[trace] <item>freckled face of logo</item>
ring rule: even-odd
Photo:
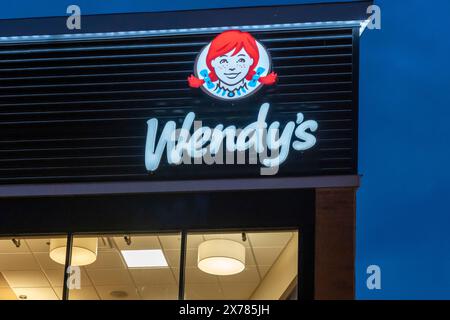
[[[270,72],[271,68],[271,62],[269,54],[262,44],[255,40],[249,33],[236,30],[230,30],[220,34],[198,54],[194,68],[195,74],[188,77],[188,82],[191,87],[196,88],[200,88],[213,97],[224,100],[237,100],[251,95],[264,85],[271,85],[275,83],[277,79],[276,73]]]

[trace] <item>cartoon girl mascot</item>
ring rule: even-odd
[[[190,87],[195,88],[201,87],[209,93],[220,98],[227,99],[234,99],[243,97],[254,91],[259,87],[263,85],[271,85],[275,83],[277,79],[277,74],[273,72],[269,73],[270,69],[270,58],[264,47],[259,43],[247,32],[242,32],[238,30],[230,30],[222,33],[215,37],[211,43],[206,47],[202,51],[197,58],[195,69],[198,76],[191,75],[187,78]]]

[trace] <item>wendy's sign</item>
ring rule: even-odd
[[[197,125],[194,125],[196,114],[192,111],[186,115],[181,128],[177,128],[174,121],[167,121],[157,143],[156,138],[158,127],[158,120],[154,118],[147,122],[148,126],[145,156],[145,164],[148,171],[154,171],[158,169],[165,148],[168,163],[173,165],[186,164],[225,164],[235,165],[234,158],[231,163],[226,161],[229,157],[224,153],[232,154],[236,152],[240,152],[244,160],[242,164],[246,164],[245,152],[253,152],[253,159],[258,159],[263,169],[268,168],[273,170],[261,170],[261,175],[272,175],[277,173],[279,166],[287,160],[291,148],[295,151],[304,151],[313,147],[316,143],[316,138],[313,133],[318,129],[318,123],[313,120],[305,120],[304,115],[300,112],[296,114],[296,118],[291,120],[282,129],[278,120],[267,124],[267,116],[270,106],[267,102],[260,107],[256,120],[242,128],[238,128],[232,124],[225,126],[220,123],[211,128],[207,126],[203,126],[201,121],[197,121]],[[251,157],[247,157],[250,163]],[[255,160],[253,164],[258,164]]]
[[[253,178],[263,174],[284,177],[348,175],[357,173],[357,130],[358,108],[356,72],[358,68],[357,43],[358,30],[350,28],[300,29],[293,26],[287,28],[269,25],[259,28],[234,29],[216,28],[131,37],[103,35],[98,39],[37,40],[4,45],[0,73],[7,79],[0,92],[2,111],[0,146],[7,150],[1,157],[0,183],[43,183],[85,181],[148,181]]]
[[[187,113],[181,127],[177,128],[176,121],[166,121],[158,139],[158,119],[154,118],[147,121],[147,134],[145,154],[146,170],[153,172],[157,170],[163,157],[164,150],[166,150],[167,163],[173,165],[192,164],[191,159],[197,164],[205,164],[194,160],[208,158],[215,164],[230,164],[223,160],[231,158],[220,150],[229,153],[254,153],[248,158],[258,160],[262,168],[275,168],[271,171],[260,170],[262,175],[277,174],[279,166],[286,161],[291,150],[303,152],[315,146],[317,140],[314,133],[318,128],[318,123],[311,119],[306,120],[303,113],[297,112],[283,127],[276,118],[271,123],[267,122],[270,104],[263,100],[263,104],[255,107],[255,120],[240,127],[234,123],[223,124],[221,119],[212,127],[204,126],[201,119],[197,119],[194,112]],[[225,100],[226,104],[249,97],[264,85],[276,85],[277,74],[271,71],[271,60],[268,51],[250,33],[237,30],[230,30],[217,35],[210,43],[201,50],[197,57],[194,68],[195,75],[190,75],[187,80],[190,87],[199,88],[215,99]],[[205,108],[220,108],[216,104]]]
[[[271,71],[271,59],[269,54],[265,47],[253,37],[250,33],[237,30],[230,30],[222,33],[217,36],[205,47],[201,51],[197,57],[194,68],[195,75],[188,76],[189,87],[200,88],[208,94],[218,99],[229,100],[235,100],[244,98],[254,94],[262,85],[273,85],[277,79],[277,74]]]

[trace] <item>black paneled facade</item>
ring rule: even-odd
[[[189,88],[186,79],[192,72],[197,53],[218,33],[210,33],[95,40],[40,41],[0,44],[0,184],[11,183],[134,180],[153,180],[207,178],[259,177],[261,165],[168,165],[164,154],[159,169],[151,175],[146,170],[144,160],[147,120],[153,118],[159,119],[159,134],[167,121],[175,120],[180,127],[187,112],[194,111],[198,120],[211,127],[220,124],[242,127],[255,121],[261,104],[268,101],[271,105],[267,122],[280,121],[282,129],[285,123],[295,119],[296,113],[302,112],[307,120],[316,120],[319,126],[315,134],[318,143],[311,149],[300,153],[291,149],[287,161],[280,166],[279,176],[343,175],[356,173],[357,103],[357,85],[354,72],[357,67],[357,32],[353,28],[272,30],[251,32],[268,50],[272,58],[273,70],[278,73],[279,81],[275,86],[263,88],[251,97],[234,102],[224,102],[211,98],[202,91]]]

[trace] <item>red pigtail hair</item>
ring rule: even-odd
[[[277,74],[274,72],[272,72],[266,76],[262,77],[259,78],[258,81],[263,84],[266,85],[271,85],[275,84],[278,78],[277,79]]]
[[[205,82],[205,80],[204,79],[200,79],[191,74],[187,79],[188,81],[189,86],[193,88],[198,88],[202,86]],[[218,79],[217,74],[216,76],[215,72],[210,72],[208,75],[209,79],[213,82],[217,81]]]
[[[191,74],[187,79],[189,86],[193,88],[197,88],[201,87],[204,83],[205,81],[202,79],[200,79]]]
[[[258,81],[263,84],[266,85],[271,85],[275,84],[278,78],[277,79],[277,74],[274,72],[272,72],[266,76],[259,77]],[[246,80],[251,81],[256,72],[253,70],[254,71],[249,71],[248,75],[246,76]]]

